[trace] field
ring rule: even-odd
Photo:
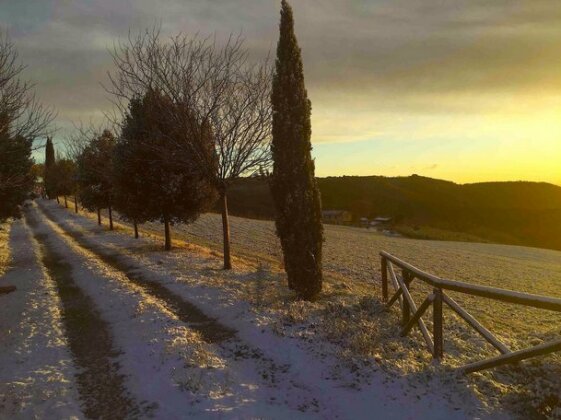
[[[438,368],[431,377],[418,377],[391,371],[393,361],[381,355],[369,356],[349,346],[350,354],[340,352],[347,347],[338,322],[346,322],[343,313],[357,314],[361,308],[351,306],[358,296],[355,290],[340,294],[328,290],[338,285],[329,279],[323,299],[312,304],[300,301],[286,288],[283,273],[276,268],[250,259],[235,259],[234,270],[222,271],[219,254],[207,248],[177,240],[172,252],[163,252],[160,237],[146,235],[134,240],[128,227],[120,224],[112,233],[94,221],[61,208],[56,203],[38,199],[24,208],[25,219],[14,222],[10,231],[11,265],[1,280],[17,285],[18,291],[2,299],[0,311],[0,418],[17,418],[178,418],[368,418],[382,415],[388,418],[430,418],[445,419],[486,418],[504,415],[506,407],[487,405],[461,380],[450,386],[451,377]],[[372,324],[377,324],[391,338],[390,318],[377,311],[379,304],[370,297],[363,306]],[[364,333],[377,339],[370,328]],[[327,322],[327,314],[333,315],[333,323]]]
[[[419,240],[386,236],[367,229],[325,225],[324,267],[326,275],[324,292],[319,300],[313,303],[298,302],[287,291],[284,283],[280,248],[272,222],[231,217],[232,252],[240,258],[234,263],[236,269],[253,265],[260,281],[212,280],[212,287],[230,292],[234,289],[237,297],[251,303],[254,311],[281,337],[307,340],[310,333],[317,334],[336,346],[337,355],[343,366],[359,372],[370,371],[372,360],[392,377],[405,377],[414,388],[421,388],[436,378],[456,394],[470,390],[491,410],[513,410],[523,416],[544,416],[554,418],[560,415],[561,358],[559,354],[542,359],[471,375],[466,378],[457,376],[452,369],[468,362],[496,355],[495,351],[449,311],[445,311],[445,359],[441,365],[434,365],[417,332],[406,338],[399,337],[399,311],[395,308],[388,312],[380,301],[380,272],[378,251],[385,250],[425,270],[446,278],[561,298],[561,252],[534,248],[489,244]],[[513,350],[526,347],[560,336],[561,314],[524,308],[456,294],[451,295]],[[172,230],[174,238],[180,246],[194,252],[210,252],[216,260],[216,268],[220,267],[221,233],[221,217],[216,214],[207,214],[191,225],[175,225]],[[151,223],[142,226],[140,233],[161,241],[161,224]],[[413,289],[415,300],[419,303],[428,292],[426,288],[415,283]],[[364,378],[359,374],[352,386],[360,386]],[[131,228],[119,223],[118,229],[124,233]],[[430,312],[425,317],[430,329]]]
[[[417,335],[415,342],[387,337],[397,333],[398,315],[380,322],[364,304],[380,297],[380,265],[378,254],[380,250],[385,250],[424,270],[446,278],[548,296],[561,297],[561,252],[536,248],[465,242],[433,241],[391,237],[366,229],[325,224],[324,267],[327,272],[327,290],[336,295],[326,298],[313,309],[294,304],[295,315],[289,310],[286,316],[297,321],[308,320],[323,311],[332,322],[325,323],[325,333],[355,354],[384,357],[395,372],[424,373],[429,358]],[[525,308],[452,293],[453,298],[457,301],[512,349],[524,348],[558,336],[561,331],[561,314]],[[556,390],[561,369],[561,355],[548,357],[548,366],[529,362],[532,376],[542,376],[545,391],[522,387],[528,371],[509,368],[473,375],[472,379],[479,392],[508,400],[514,404],[536,407],[561,404]],[[232,253],[280,265],[281,253],[273,222],[232,217],[231,223]],[[454,366],[497,354],[494,350],[467,328],[449,311],[445,313],[445,351],[447,355],[446,365]],[[219,252],[221,244],[221,217],[216,214],[205,214],[193,225],[173,227],[175,236],[196,243],[209,246]],[[428,292],[425,287],[414,285],[418,305]],[[150,231],[157,232],[161,229],[158,224],[147,226]],[[350,307],[356,309],[352,314],[344,311]],[[430,313],[425,317],[430,325]]]
[[[389,237],[375,231],[361,228],[331,225],[325,225],[324,267],[328,272],[341,275],[353,282],[374,283],[375,288],[379,286],[380,273],[378,252],[385,250],[425,270],[442,277],[539,294],[561,297],[561,252],[557,251],[515,246],[462,242],[418,240],[398,237]],[[231,217],[231,235],[233,252],[270,261],[280,262],[282,254],[273,222]],[[196,222],[190,225],[178,225],[172,230],[177,237],[220,250],[222,235],[221,217],[216,214],[205,214]],[[157,224],[148,224],[150,231],[159,232],[162,228]]]

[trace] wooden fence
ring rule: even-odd
[[[501,353],[499,356],[462,366],[458,369],[465,373],[475,372],[526,359],[547,354],[561,350],[561,338],[519,351],[512,351],[445,292],[452,291],[518,305],[522,305],[552,311],[561,312],[561,299],[529,294],[491,287],[443,279],[425,272],[400,259],[382,250],[381,255],[382,283],[382,295],[389,309],[396,301],[400,301],[402,317],[402,327],[401,335],[406,336],[416,325],[420,330],[428,349],[432,354],[434,359],[442,359],[444,351],[444,331],[443,305],[445,304],[465,321],[472,328]],[[432,291],[418,307],[413,300],[409,290],[411,283],[415,278],[433,287]],[[431,335],[422,317],[431,305],[433,306],[433,330]],[[388,289],[389,281],[394,289],[393,295],[389,298]],[[396,273],[396,266],[400,269],[401,273]]]

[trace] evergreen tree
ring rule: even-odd
[[[95,211],[104,208],[108,208],[109,218],[109,226],[112,231],[113,227],[112,209],[114,197],[114,188],[112,172],[112,159],[116,142],[116,138],[110,130],[104,130],[102,134],[93,138],[88,146],[86,146],[80,155],[77,160],[77,177],[79,189],[80,200],[85,208],[91,211]]]
[[[276,227],[283,251],[285,268],[288,278],[289,287],[297,292],[303,299],[311,299],[322,290],[322,252],[323,232],[320,195],[314,175],[314,162],[311,156],[311,106],[305,87],[301,53],[294,31],[293,13],[289,4],[283,0],[281,14],[280,30],[272,95],[273,117],[273,129],[272,152],[274,161],[271,188],[276,210]]]
[[[146,204],[147,198],[144,178],[141,174],[143,170],[143,159],[139,157],[140,152],[139,141],[145,134],[145,125],[143,119],[143,100],[134,98],[129,104],[128,111],[124,121],[121,135],[116,145],[113,158],[115,189],[115,207],[123,219],[132,223],[134,228],[134,236],[138,239],[138,224],[147,221],[150,217]]]
[[[34,190],[42,191],[41,192],[42,199],[43,198],[45,198],[44,185],[44,163],[34,163],[31,168],[31,175],[33,176],[34,180]]]
[[[174,112],[174,122],[185,141],[172,140],[186,147],[185,153],[178,149],[174,159],[190,158],[193,154],[197,157],[196,162],[212,183],[219,195],[219,205],[222,215],[224,269],[231,269],[230,222],[228,207],[228,190],[238,178],[250,175],[258,169],[259,165],[268,166],[271,161],[270,145],[271,133],[271,86],[272,70],[267,59],[260,63],[247,59],[251,56],[242,38],[233,34],[223,43],[180,33],[168,39],[161,36],[160,28],[156,27],[128,40],[115,49],[113,57],[116,70],[110,74],[111,90],[120,104],[126,99],[130,102],[150,90],[162,92],[177,103],[182,102],[189,109],[188,113]],[[214,143],[214,153],[208,153],[208,132]]]
[[[45,148],[45,168],[44,185],[46,194],[49,199],[53,199],[56,195],[53,188],[52,170],[55,164],[55,152],[53,143],[51,138],[47,136],[47,140]]]
[[[77,184],[76,180],[77,174],[77,168],[75,162],[70,159],[64,158],[62,159],[58,159],[50,169],[51,186],[50,187],[52,192],[57,196],[63,196],[64,198],[65,207],[68,208],[67,197],[69,195],[75,194],[77,189]]]
[[[21,136],[11,137],[8,129],[0,129],[0,221],[5,221],[8,217],[21,217],[20,206],[34,187],[34,177],[31,173],[33,162],[31,155],[31,150],[32,142]]]
[[[183,143],[189,140],[176,123],[178,113],[185,115],[190,112],[187,108],[154,91],[150,91],[141,99],[133,99],[129,106],[129,112],[125,119],[121,136],[115,153],[114,176],[117,188],[119,212],[127,219],[135,223],[158,220],[164,224],[165,242],[165,249],[170,250],[172,245],[170,225],[180,222],[189,223],[197,219],[201,212],[209,209],[216,199],[215,191],[210,182],[195,160],[200,157],[189,153],[192,148],[186,147]],[[213,153],[213,142],[208,130],[201,128],[191,131],[205,133],[208,145],[205,153]]]

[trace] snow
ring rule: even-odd
[[[387,237],[373,230],[347,226],[325,225],[324,270],[328,274],[341,275],[355,282],[371,283],[379,278],[379,250],[385,250],[421,268],[442,277],[539,294],[561,297],[561,251],[506,245],[443,241],[422,240],[405,238]],[[282,254],[278,239],[275,234],[274,222],[242,218],[231,216],[231,245],[233,255],[259,256],[266,260],[280,261]],[[174,237],[202,244],[220,251],[222,238],[221,215],[210,213],[201,216],[195,223],[187,225],[182,224],[172,227]],[[157,222],[141,225],[141,229],[161,234],[162,228]],[[552,277],[560,282],[551,282]]]
[[[13,223],[9,232],[10,266],[0,278],[0,285],[15,284],[18,290],[0,298],[0,418],[84,418],[84,391],[76,383],[80,370],[66,338],[64,313],[55,283],[42,263],[45,245],[68,263],[74,283],[92,300],[96,310],[107,324],[115,351],[114,362],[123,378],[126,391],[139,410],[130,415],[162,419],[197,418],[433,418],[438,419],[511,417],[513,407],[527,409],[527,400],[552,419],[559,415],[559,355],[519,366],[465,377],[454,374],[449,367],[485,353],[480,339],[469,336],[469,329],[447,315],[446,358],[442,364],[433,364],[414,336],[400,339],[394,312],[382,314],[370,281],[355,281],[366,272],[366,266],[326,282],[323,300],[313,303],[297,301],[286,289],[283,271],[254,259],[235,259],[234,270],[222,271],[220,255],[208,248],[180,242],[172,252],[161,251],[161,238],[143,237],[136,241],[122,229],[111,233],[89,218],[66,211],[52,202],[40,200],[26,208],[26,220]],[[485,254],[488,264],[509,264],[516,255],[545,280],[543,265],[559,270],[551,252],[520,248],[492,247],[449,243],[430,246],[467,260]],[[552,316],[542,331],[533,331],[525,340],[545,339],[558,333],[558,318]],[[393,239],[405,249],[421,250],[416,243]],[[261,222],[244,224],[258,236]],[[505,333],[502,338],[516,349],[517,339]],[[389,240],[357,231],[353,235]],[[178,307],[173,298],[185,303],[187,309]],[[489,317],[497,313],[497,307],[488,308]],[[351,231],[341,230],[341,239]],[[529,325],[537,320],[526,318]]]
[[[76,371],[68,348],[60,318],[60,302],[54,285],[40,265],[37,245],[33,242],[26,225],[21,221],[13,222],[9,240],[12,251],[12,260],[7,272],[0,280],[0,284],[12,284],[17,287],[17,291],[5,296],[0,296],[0,418],[20,419],[45,418],[83,418],[79,405],[74,379]]]
[[[338,348],[329,342],[316,340],[311,331],[295,331],[294,337],[279,335],[275,328],[282,321],[269,312],[257,309],[246,300],[238,287],[244,282],[259,285],[260,268],[238,264],[233,272],[228,273],[218,269],[220,261],[211,253],[197,248],[166,253],[141,251],[156,249],[156,243],[150,238],[134,239],[119,233],[104,233],[92,220],[71,214],[48,202],[40,203],[58,224],[47,220],[36,207],[32,210],[41,220],[41,230],[72,267],[75,280],[95,302],[104,318],[111,326],[115,342],[121,351],[119,363],[127,378],[127,388],[157,418],[211,417],[322,418],[369,418],[380,416],[387,418],[469,418],[501,415],[485,408],[468,388],[455,386],[455,376],[441,377],[437,375],[425,384],[412,386],[408,379],[390,375],[377,363],[359,366],[366,380],[357,383],[357,373],[337,357]],[[194,304],[206,314],[237,331],[235,338],[218,343],[206,343],[191,324],[179,320],[164,302],[129,281],[123,273],[105,264],[92,250],[117,256],[122,263]],[[86,249],[64,231],[78,233]],[[297,336],[311,334],[310,339]]]

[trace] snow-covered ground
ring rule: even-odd
[[[61,319],[61,307],[55,285],[43,268],[39,260],[39,249],[32,239],[27,225],[23,221],[13,222],[9,240],[11,251],[11,261],[9,269],[4,276],[0,278],[0,285],[11,284],[17,286],[17,291],[5,296],[0,296],[0,419],[62,418],[82,417],[75,384],[76,370],[67,344]]]
[[[131,401],[129,414],[166,419],[194,417],[201,418],[478,418],[506,416],[500,401],[489,401],[472,382],[430,362],[422,352],[412,353],[416,345],[412,339],[390,339],[385,343],[372,331],[386,329],[385,336],[395,334],[395,319],[377,312],[380,305],[371,296],[376,293],[371,279],[365,280],[361,297],[351,299],[348,284],[359,271],[338,272],[338,280],[327,282],[325,301],[311,304],[295,301],[286,289],[282,272],[253,258],[237,260],[233,271],[220,270],[221,261],[214,251],[195,245],[181,245],[171,252],[162,252],[159,238],[146,237],[136,241],[123,231],[109,232],[90,219],[62,209],[54,203],[40,200],[28,208],[26,216],[33,226],[33,240],[27,223],[16,222],[11,235],[13,247],[12,269],[0,281],[8,280],[19,287],[17,292],[0,298],[0,335],[19,323],[18,314],[26,302],[20,302],[25,289],[22,274],[16,274],[19,251],[32,249],[33,258],[23,267],[34,266],[44,277],[27,276],[29,293],[40,293],[48,276],[40,265],[42,249],[55,253],[70,267],[73,283],[85,294],[108,327],[114,352],[111,356],[124,380],[125,396]],[[51,299],[42,304],[59,314],[56,322],[42,313],[33,313],[31,322],[43,323],[47,334],[54,334],[46,325],[58,325],[58,353],[31,349],[38,364],[51,358],[64,365],[59,374],[66,379],[65,394],[56,394],[56,386],[39,382],[33,373],[28,374],[35,382],[35,390],[28,387],[18,394],[37,402],[23,411],[13,394],[1,395],[7,403],[0,404],[0,417],[12,417],[16,413],[26,418],[36,415],[42,418],[81,417],[88,388],[75,383],[80,359],[70,351],[65,339],[65,320],[51,280]],[[18,369],[11,369],[12,358],[4,360],[11,347],[24,345],[27,336],[24,329],[10,341],[0,339],[0,379],[8,383],[18,381]],[[53,391],[48,403],[67,411],[49,411],[34,393]],[[257,245],[262,234],[258,224],[252,227]],[[260,254],[268,253],[264,243],[259,243]],[[365,354],[353,351],[361,346],[368,348]],[[411,358],[418,369],[409,368]],[[5,309],[4,302],[10,302],[11,308]],[[254,246],[247,238],[246,248]],[[403,370],[393,368],[401,362]]]
[[[358,286],[369,289],[371,294],[380,296],[380,265],[379,252],[383,249],[424,270],[442,277],[472,283],[561,298],[561,251],[517,246],[464,242],[438,241],[388,237],[375,231],[362,228],[331,225],[324,225],[325,236],[323,266],[326,274],[354,289]],[[455,293],[454,298],[484,324],[493,326],[493,331],[507,341],[514,340],[515,347],[528,343],[537,338],[536,334],[548,334],[561,320],[559,313],[533,310]],[[251,260],[259,259],[263,261],[280,260],[282,253],[273,222],[231,217],[232,254],[246,256]],[[204,245],[220,253],[222,237],[221,215],[216,214],[204,214],[195,223],[188,225],[179,224],[172,228],[173,237]],[[160,223],[150,223],[141,227],[147,231],[161,234],[162,228]]]
[[[280,335],[273,328],[276,324],[242,297],[241,284],[255,285],[268,275],[263,268],[239,264],[233,272],[218,270],[219,262],[215,256],[201,248],[179,249],[170,253],[154,252],[157,247],[152,239],[135,240],[119,233],[103,234],[92,220],[69,214],[52,203],[41,202],[50,219],[35,205],[28,209],[26,218],[33,221],[35,237],[70,266],[73,281],[90,300],[109,327],[119,371],[123,375],[127,394],[133,402],[130,412],[155,418],[220,417],[251,418],[370,418],[375,415],[390,418],[470,418],[491,415],[467,387],[460,393],[438,378],[429,382],[424,389],[413,388],[408,380],[389,375],[374,363],[365,374],[368,379],[357,386],[356,373],[338,359],[336,348],[328,342],[291,338]],[[83,417],[76,401],[81,400],[82,411],[86,389],[75,386],[76,367],[64,339],[65,321],[51,284],[51,300],[42,302],[44,309],[29,314],[26,324],[43,323],[42,330],[58,334],[56,352],[44,352],[42,348],[28,348],[35,363],[44,364],[53,359],[59,364],[56,377],[67,385],[64,393],[56,390],[56,383],[38,383],[40,376],[30,365],[27,371],[38,392],[49,392],[48,405],[65,408],[66,412],[47,410],[34,396],[25,410],[2,407],[1,415],[19,412],[22,417],[60,418],[72,415]],[[9,280],[18,286],[18,292],[1,298],[11,306],[2,305],[2,331],[13,330],[18,322],[18,303],[25,292],[24,277],[15,273],[19,266],[28,271],[28,264],[45,277],[38,258],[39,246],[31,237],[28,225],[19,222],[14,225],[12,236],[14,251]],[[142,282],[158,284],[196,307],[211,319],[189,321],[167,297]],[[23,331],[9,340],[0,340],[0,354],[5,358],[10,348],[24,345],[30,334]],[[0,371],[4,382],[12,383],[20,380],[11,360],[0,359]],[[218,325],[235,330],[233,336],[218,340],[208,339],[204,328],[213,328]],[[21,262],[18,249],[31,253],[32,258]],[[40,283],[31,285],[29,293],[42,293]],[[36,391],[23,390],[17,394],[23,397]]]
[[[440,276],[466,281],[561,297],[561,251],[517,246],[464,242],[440,241],[388,237],[376,231],[362,228],[332,225],[324,225],[325,233],[324,258],[324,269],[331,273],[337,273],[357,281],[371,282],[379,279],[379,250],[385,250],[415,265]],[[282,253],[273,222],[235,217],[231,217],[231,237],[233,254],[245,254],[280,260]],[[222,236],[221,215],[209,213],[203,215],[194,223],[187,225],[180,224],[171,228],[174,236],[210,246],[220,251]],[[161,234],[163,229],[160,223],[149,223],[141,227]]]

